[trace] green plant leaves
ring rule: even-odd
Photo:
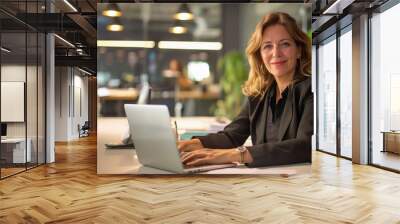
[[[245,56],[241,52],[235,51],[231,51],[224,55],[218,62],[218,70],[223,74],[220,80],[220,84],[222,88],[224,94],[224,99],[217,102],[216,108],[214,112],[215,116],[225,116],[231,119],[235,117],[239,113],[243,102],[244,96],[242,93],[242,86],[247,79],[248,75],[248,69],[247,62]]]

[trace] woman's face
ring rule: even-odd
[[[262,42],[260,50],[261,56],[264,64],[270,73],[276,78],[283,78],[286,76],[291,76],[294,74],[296,67],[297,59],[300,58],[300,51],[293,39],[287,31],[285,27],[281,25],[272,25],[264,30],[262,37]]]
[[[169,64],[169,68],[174,71],[178,71],[179,67],[178,62],[177,60],[171,60]]]

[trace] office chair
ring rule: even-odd
[[[84,121],[86,122],[82,125],[83,126],[79,128],[79,124],[78,126],[79,130],[79,138],[82,137],[87,137],[89,134],[90,124],[89,126],[89,121]]]

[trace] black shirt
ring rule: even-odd
[[[288,89],[285,99],[285,106],[280,117],[279,130],[275,133],[278,137],[279,141],[271,143],[266,143],[267,117],[268,107],[264,104],[267,104],[268,93],[254,97],[248,97],[246,103],[239,114],[223,131],[205,136],[198,137],[205,148],[224,149],[231,149],[243,145],[250,134],[252,141],[252,146],[247,147],[254,161],[248,164],[249,167],[256,167],[311,162],[311,139],[313,132],[313,111],[314,107],[313,100],[313,95],[311,89],[311,77],[304,77],[293,82]]]
[[[267,102],[265,103],[267,111],[267,122],[265,134],[265,138],[267,143],[271,143],[279,141],[278,140],[278,131],[280,127],[281,116],[283,112],[283,110],[285,106],[286,100],[288,93],[288,87],[281,93],[282,97],[276,103],[276,83],[274,83],[271,87],[268,93],[268,97],[266,97]]]

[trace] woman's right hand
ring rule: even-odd
[[[199,139],[192,139],[190,140],[183,140],[178,142],[178,149],[180,153],[184,152],[188,152],[196,150],[203,149],[204,147]]]

